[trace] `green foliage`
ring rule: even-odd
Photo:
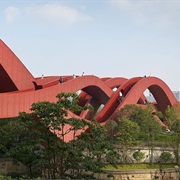
[[[151,151],[150,160],[151,166],[153,163],[153,157],[154,143],[157,133],[158,135],[161,131],[161,127],[153,115],[153,109],[152,105],[148,105],[146,109],[142,109],[142,108],[135,105],[127,105],[118,112],[116,117],[119,122],[123,121],[124,117],[125,118],[132,122],[136,123],[136,125],[138,125],[140,129],[140,132],[135,134],[136,133],[131,132],[127,127],[127,134],[125,134],[125,138],[129,133],[129,136],[136,136],[136,134],[138,134],[140,139],[144,141],[148,142],[148,146],[149,146]],[[120,130],[120,134],[121,132],[123,130]]]
[[[155,144],[156,146],[163,147],[172,147],[171,143],[172,145],[172,132],[167,132],[165,131],[161,133],[157,135],[156,134]]]
[[[138,116],[139,116],[139,112],[137,111],[141,110],[140,108],[135,105],[131,105],[132,104],[128,105],[125,105],[125,107],[121,109],[121,110],[117,112],[116,116],[117,120],[121,120],[122,118],[131,119],[139,119]],[[138,118],[133,118],[133,117],[137,117]]]
[[[139,124],[140,130],[139,136],[140,135],[142,140],[151,142],[155,137],[155,136],[161,132],[161,127],[160,125],[154,117],[153,114],[153,110],[151,106],[149,104],[148,108],[144,109],[143,109],[140,107],[133,105],[126,105],[125,107],[120,110],[117,114],[116,118],[120,121],[124,118],[126,118],[135,123],[137,123],[138,126]]]
[[[180,120],[176,119],[178,120],[175,120],[172,124],[172,128],[171,129],[174,133],[176,135],[180,137],[179,134],[180,136]],[[180,140],[179,141],[180,143]]]
[[[25,130],[24,127],[21,126],[21,124],[18,119],[14,118],[16,119],[2,119],[0,122],[0,154],[1,157],[6,156],[6,154],[11,148],[15,143],[21,141],[25,132],[23,131]]]
[[[138,162],[139,162],[143,159],[145,158],[145,153],[144,153],[140,151],[135,151],[133,154],[133,158]]]
[[[107,134],[103,127],[98,123],[94,120],[92,120],[92,121],[89,125],[89,132],[82,133],[78,138],[78,140],[80,140],[83,146],[87,156],[86,157],[89,161],[93,161],[96,160],[96,163],[89,163],[85,162],[84,165],[85,166],[87,171],[91,170],[92,168],[95,169],[95,173],[96,172],[100,171],[102,167],[103,167],[105,162],[108,162],[113,165],[116,166],[116,163],[119,157],[119,155],[116,151],[114,147],[110,142],[109,144],[109,139],[107,138]],[[100,166],[100,170],[99,168]]]
[[[170,136],[171,134],[171,139],[170,143],[174,150],[174,154],[178,165],[180,165],[180,137],[179,139],[180,135],[180,119],[178,119],[178,114],[174,108],[169,106],[168,106],[165,112],[166,123],[171,131]],[[176,108],[177,110],[177,107]]]
[[[0,175],[0,180],[11,180],[13,179],[9,176],[6,176]]]
[[[165,163],[166,163],[172,160],[172,154],[168,152],[162,152],[160,156],[160,160]]]
[[[7,175],[2,176],[4,175],[0,175],[0,180],[17,180],[15,179],[24,180],[31,179],[31,178],[25,175],[16,173],[10,173]],[[43,180],[39,177],[37,178],[33,178],[33,180]]]
[[[135,163],[131,164],[118,164],[116,169],[115,167],[114,169],[114,167],[110,165],[106,165],[105,168],[102,169],[107,170],[113,170],[115,171],[122,170],[126,171],[127,169],[130,170],[145,169],[149,169],[151,171],[150,169],[159,169],[160,165],[162,169],[163,168],[174,168],[175,164],[171,163],[162,164],[156,163],[152,164],[154,165],[152,166],[146,163]]]
[[[135,123],[127,119],[124,119],[119,122],[119,131],[116,136],[117,139],[122,146],[130,147],[130,146],[134,145],[134,144],[136,141],[138,137],[140,129],[138,125],[136,124],[138,123]]]
[[[174,149],[174,153],[176,158],[177,164],[180,165],[180,121],[178,118],[177,120],[173,121],[171,128],[172,131],[171,136],[171,142]]]
[[[5,154],[12,157],[26,165],[29,169],[29,177],[32,178],[40,177],[44,174],[43,178],[50,179],[63,179],[67,178],[74,179],[78,179],[87,178],[92,179],[95,172],[100,172],[105,162],[107,162],[115,166],[118,155],[113,146],[108,142],[107,133],[102,126],[94,120],[88,121],[76,118],[76,113],[86,109],[92,109],[90,106],[82,107],[77,104],[79,99],[77,95],[73,93],[61,93],[57,95],[57,103],[53,103],[46,101],[32,104],[31,113],[21,112],[19,118],[15,121],[9,122],[0,128],[0,133],[3,134],[1,146],[2,146]]]
[[[153,132],[160,132],[161,128],[159,124],[155,118],[154,117],[152,113],[153,113],[152,108],[151,106],[148,106],[148,108],[144,109],[135,105],[126,105],[125,107],[120,110],[117,114],[117,117],[120,122],[123,118],[126,118],[133,122],[137,123],[139,126],[142,132],[149,133],[150,131]]]
[[[174,121],[178,119],[178,115],[174,108],[170,106],[169,105],[166,109],[165,114],[165,118],[166,122],[165,120],[166,125],[170,128],[168,129],[171,129],[171,127]]]
[[[128,160],[127,152],[129,147],[134,145],[138,137],[140,129],[138,125],[135,123],[127,119],[122,119],[118,124],[118,130],[119,130],[116,135],[117,142],[121,145],[121,150],[122,152],[121,157],[121,161],[124,163],[129,163],[129,158]]]
[[[156,114],[161,121],[164,121],[164,117],[161,111],[157,111]]]
[[[109,120],[109,122],[108,120],[104,127],[107,132],[109,138],[112,142],[116,139],[115,136],[117,134],[118,130],[118,123],[117,122],[113,120]]]

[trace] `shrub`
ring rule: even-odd
[[[160,156],[160,160],[164,162],[164,163],[168,163],[167,162],[172,160],[172,154],[168,152],[162,152]]]
[[[133,154],[133,158],[138,162],[139,162],[143,159],[145,158],[145,153],[144,153],[140,151],[135,151]]]

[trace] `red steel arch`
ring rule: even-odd
[[[0,41],[0,80],[1,84],[0,89],[0,93],[5,92],[29,89],[33,89],[34,87],[35,86],[31,83],[34,81],[34,77],[32,75],[28,70],[21,62],[18,58],[5,43],[1,40]]]
[[[172,106],[177,102],[172,92],[165,82],[164,82],[160,79],[156,77],[148,77],[146,78],[139,78],[141,79],[136,78],[131,79],[124,83],[119,89],[119,91],[122,89],[127,89],[127,88],[130,84],[132,85],[131,89],[129,89],[128,93],[125,95],[123,100],[116,108],[113,112],[115,112],[123,107],[127,104],[137,104],[139,100],[142,96],[143,92],[148,88],[156,100],[158,110],[164,113],[168,105]],[[106,120],[105,118],[100,118],[99,122],[102,122]],[[112,112],[109,117],[109,118],[113,116]],[[137,81],[134,85],[134,83],[137,79]],[[105,116],[104,114],[103,117]]]
[[[138,96],[139,96],[148,88],[156,100],[158,109],[164,113],[168,105],[173,106],[176,102],[175,96],[165,82],[164,82],[160,79],[156,77],[146,77],[148,78],[144,78],[137,82],[133,87],[128,93],[123,102],[120,106],[124,106],[126,104],[135,104],[138,100]]]

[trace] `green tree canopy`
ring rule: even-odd
[[[170,128],[168,129],[171,129],[171,127],[174,121],[176,121],[178,118],[178,114],[173,107],[169,106],[166,108],[165,115],[165,121],[166,125]]]
[[[142,108],[138,106],[134,105],[127,105],[118,112],[117,113],[116,119],[120,122],[125,118],[132,122],[136,123],[139,127],[140,128],[139,139],[141,136],[141,140],[145,141],[143,142],[148,142],[148,146],[149,146],[151,150],[150,159],[151,165],[153,162],[153,155],[154,145],[154,141],[157,135],[157,134],[161,132],[161,127],[159,123],[156,119],[153,114],[153,111],[154,109],[152,105],[148,105],[146,108]],[[131,132],[130,130],[129,133]],[[134,135],[133,133],[132,135]]]
[[[33,103],[31,109],[32,113],[21,112],[18,121],[21,130],[17,135],[17,139],[22,138],[16,142],[13,138],[8,144],[12,147],[5,153],[8,155],[20,161],[29,167],[29,175],[32,177],[38,176],[49,179],[66,178],[76,179],[87,178],[94,178],[94,173],[99,172],[104,165],[105,161],[115,165],[116,160],[118,156],[112,144],[109,143],[106,132],[102,126],[94,120],[90,121],[77,118],[75,114],[85,109],[91,109],[91,107],[82,107],[78,105],[78,101],[79,97],[73,93],[61,93],[57,95],[57,102],[48,102],[48,101]],[[5,131],[4,136],[4,142],[11,136],[14,131],[12,126],[8,125],[3,127],[7,129],[11,129],[11,134],[1,128],[1,131]],[[3,143],[3,147],[7,147],[7,144]]]
[[[176,158],[177,164],[180,165],[180,121],[178,118],[177,120],[173,121],[171,128],[172,131],[171,136],[171,142],[174,149],[174,153]]]
[[[108,120],[104,126],[104,127],[107,132],[109,140],[111,140],[113,143],[115,139],[116,141],[116,137],[115,137],[118,131],[118,123],[116,121],[112,120]]]
[[[129,159],[127,159],[127,152],[129,148],[137,143],[137,141],[139,134],[140,129],[137,123],[131,121],[125,118],[118,123],[118,130],[119,130],[117,134],[116,133],[116,138],[118,143],[121,147],[122,154],[121,158],[123,163],[128,163],[129,161]]]

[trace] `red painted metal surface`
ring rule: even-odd
[[[61,92],[75,92],[81,90],[80,106],[83,106],[90,103],[94,108],[94,112],[90,112],[88,111],[79,113],[77,117],[88,119],[95,118],[98,122],[103,123],[112,117],[116,111],[128,104],[143,104],[146,99],[143,93],[148,88],[156,100],[158,109],[163,113],[168,105],[172,106],[177,102],[170,88],[160,79],[156,77],[136,77],[129,79],[119,77],[113,78],[101,78],[91,75],[77,76],[74,79],[72,76],[59,76],[37,77],[39,78],[34,77],[4,42],[0,39],[0,80],[1,84],[0,89],[0,118],[6,118],[17,117],[21,111],[30,112],[30,108],[33,102],[46,101],[57,102],[56,95]],[[99,107],[103,104],[104,108],[96,115]],[[59,84],[59,78],[62,77],[63,82]],[[122,94],[122,98],[119,102],[120,91]],[[118,90],[113,91],[114,87]]]
[[[33,89],[34,87],[32,83],[33,80],[34,82],[34,78],[32,75],[28,70],[21,62],[18,58],[9,48],[1,39],[0,41],[0,83],[1,81],[0,91],[1,93],[4,92],[14,91],[28,89]]]

